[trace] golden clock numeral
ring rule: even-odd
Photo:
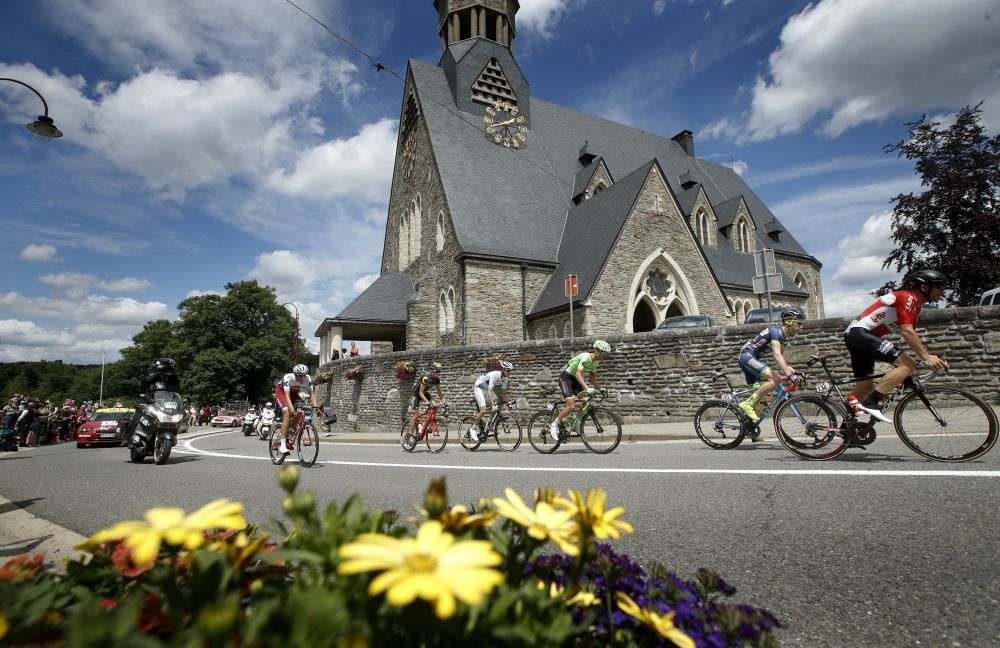
[[[495,116],[495,110],[493,107],[487,106],[485,110],[490,116]]]
[[[511,142],[510,138],[503,138],[503,144],[504,146],[509,148],[511,146]]]
[[[516,116],[518,114],[519,110],[517,106],[513,106],[510,108],[510,112],[512,116]]]
[[[523,126],[519,126],[518,129],[520,132],[521,133],[526,134],[528,131],[527,127]]]
[[[496,127],[492,125],[491,125],[486,128],[486,132],[491,134],[496,132]]]
[[[484,123],[486,124],[490,124],[494,123],[494,119],[492,117],[486,116],[484,118]]]
[[[498,100],[495,100],[493,104],[494,109],[498,111],[502,109],[502,102]]]
[[[522,124],[525,122],[525,117],[522,115],[521,115],[516,118],[517,123]]]
[[[512,140],[512,144],[513,148],[519,148],[520,146],[520,141],[516,138]]]
[[[502,140],[501,136],[498,134],[497,133],[494,137],[494,142],[499,144]]]

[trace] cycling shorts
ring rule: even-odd
[[[751,352],[745,352],[740,354],[739,359],[739,365],[743,372],[748,385],[764,380],[768,376],[771,371],[767,364],[763,362]]]
[[[856,327],[849,329],[843,338],[850,354],[852,370],[855,378],[867,378],[873,375],[876,360],[891,364],[895,362],[903,351],[890,341],[876,335],[864,328]]]
[[[559,377],[559,384],[562,395],[565,398],[575,397],[578,393],[586,390],[586,387],[580,383],[576,376],[565,371],[562,371]]]
[[[487,394],[488,387],[484,386],[483,387],[475,386],[473,392],[474,398],[480,410],[486,409],[488,401]]]
[[[279,406],[279,411],[283,411],[289,409],[284,393],[284,388],[282,384],[279,384],[276,388],[274,394]],[[294,390],[290,393],[293,399],[297,404],[303,400],[298,390]]]
[[[410,412],[415,412],[419,410],[423,406],[429,407],[429,403],[426,403],[422,400],[420,398],[418,394],[414,394],[410,402],[409,409],[410,407]]]

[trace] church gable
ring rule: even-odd
[[[603,158],[597,158],[579,172],[574,183],[573,198],[574,203],[578,204],[611,187],[614,183],[611,175]]]
[[[501,66],[495,57],[491,57],[481,73],[471,87],[471,97],[473,101],[488,105],[498,102],[505,102],[517,107],[518,99],[506,77]]]

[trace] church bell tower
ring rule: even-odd
[[[512,51],[515,34],[515,15],[519,9],[519,0],[434,0],[434,5],[439,17],[439,33],[443,53],[454,43],[476,37],[488,39],[506,47]]]

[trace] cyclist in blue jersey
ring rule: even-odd
[[[740,403],[739,408],[750,420],[756,423],[759,419],[755,407],[759,400],[777,388],[781,380],[793,378],[794,370],[786,361],[783,354],[783,348],[787,340],[799,332],[806,315],[800,308],[790,307],[781,311],[781,325],[770,325],[741,347],[739,363],[749,385],[759,381],[761,385],[750,398]],[[761,360],[761,356],[771,352],[782,374],[775,374],[768,365]],[[753,436],[752,441],[759,440]]]
[[[603,340],[595,340],[592,351],[586,351],[574,356],[562,370],[559,379],[560,390],[565,400],[565,405],[550,425],[550,434],[557,438],[559,422],[573,411],[576,406],[576,394],[585,391],[589,394],[593,394],[600,387],[597,373],[600,361],[607,357],[611,350],[610,344]],[[594,386],[589,388],[583,375],[585,370],[589,373],[590,379]]]

